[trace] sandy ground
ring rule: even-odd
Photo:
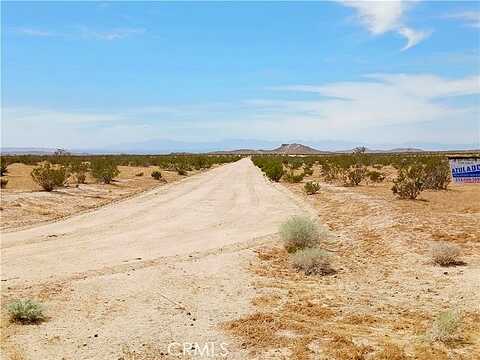
[[[280,223],[290,215],[304,211],[304,206],[289,192],[268,182],[247,158],[149,191],[123,201],[113,203],[96,210],[68,218],[64,220],[19,231],[2,232],[2,351],[12,359],[151,359],[182,357],[180,344],[197,342],[201,347],[210,346],[210,357],[221,357],[224,347],[228,352],[228,358],[248,358],[247,350],[219,331],[219,324],[242,316],[250,311],[249,299],[255,294],[252,276],[245,270],[254,256],[253,247],[271,240]],[[48,321],[35,325],[10,324],[6,319],[5,304],[18,297],[34,298],[45,305]],[[174,341],[173,354],[165,355]],[[189,344],[192,357],[196,354]]]
[[[35,166],[15,163],[9,165],[7,175],[8,183],[6,188],[0,190],[1,201],[0,210],[2,220],[0,225],[2,229],[14,229],[23,226],[28,226],[59,219],[87,210],[95,208],[136,194],[155,187],[165,185],[151,177],[151,172],[159,169],[155,167],[119,166],[120,174],[112,184],[99,184],[89,175],[85,184],[76,184],[74,179],[70,179],[66,187],[48,193],[42,190],[32,179],[30,173]],[[167,183],[177,181],[185,177],[178,175],[175,171],[160,171]],[[193,175],[199,171],[193,171],[188,174]]]
[[[291,266],[287,254],[281,246],[267,246],[258,251],[257,261],[252,263],[251,272],[256,275],[256,296],[252,302],[256,311],[228,324],[227,330],[249,346],[251,358],[298,359],[480,359],[480,189],[477,185],[453,186],[447,191],[425,191],[418,201],[397,200],[390,191],[391,183],[382,184],[346,188],[323,183],[318,194],[305,196],[302,184],[282,184],[315,208],[319,222],[326,225],[330,231],[330,237],[323,242],[322,247],[331,253],[336,274],[329,276],[306,276],[296,272]],[[458,310],[463,316],[457,340],[447,344],[429,341],[428,334],[435,316],[445,310]],[[465,265],[445,268],[434,265],[431,259],[431,248],[439,240],[455,243],[462,248]]]

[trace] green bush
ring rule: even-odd
[[[309,195],[312,195],[316,193],[320,190],[320,185],[316,182],[310,181],[306,183],[305,182],[304,188],[305,192]]]
[[[462,321],[461,314],[457,311],[446,311],[439,314],[435,319],[432,327],[430,331],[430,340],[433,341],[444,342],[448,342],[457,339],[459,336],[458,331],[461,325]]]
[[[70,171],[75,177],[78,184],[84,184],[86,180],[86,176],[89,170],[89,167],[87,163],[83,162],[72,162],[70,166]]]
[[[34,181],[39,185],[46,191],[51,191],[56,188],[64,186],[67,180],[68,176],[67,170],[64,166],[56,167],[52,167],[50,163],[46,163],[32,170],[31,175]]]
[[[95,158],[91,163],[91,172],[93,177],[98,181],[100,181],[106,184],[110,184],[114,178],[118,176],[120,172],[117,166],[111,159],[105,158]]]
[[[400,168],[397,178],[393,180],[394,184],[392,188],[392,192],[402,199],[416,199],[421,192],[424,188],[425,180],[425,174],[424,167],[420,164],[415,164],[410,166]]]
[[[442,190],[446,190],[450,181],[450,168],[448,162],[445,160],[436,160],[428,163],[425,167],[425,182],[424,187],[425,189]]]
[[[373,170],[374,171],[368,171],[366,175],[369,179],[371,181],[375,183],[380,183],[384,181],[385,179],[385,175],[381,172]]]
[[[295,268],[302,271],[307,275],[327,275],[335,272],[331,266],[330,258],[328,254],[324,251],[318,248],[305,248],[294,253],[290,255],[290,259],[292,263]]]
[[[41,305],[29,299],[23,299],[21,300],[17,300],[8,305],[7,309],[10,316],[10,320],[13,322],[18,322],[24,324],[38,323],[46,319],[43,313],[43,309]]]
[[[348,179],[348,184],[352,186],[358,186],[365,177],[367,172],[367,168],[363,165],[357,164],[348,169],[346,175]]]
[[[294,252],[300,249],[317,246],[319,242],[319,238],[320,234],[319,229],[315,221],[305,216],[293,216],[280,226],[280,235],[285,247],[288,252]]]
[[[283,177],[286,182],[291,183],[298,183],[302,181],[304,177],[304,174],[296,174],[292,171],[290,171],[283,176]]]
[[[157,170],[156,170],[152,172],[151,175],[155,180],[159,180],[163,178],[161,172]]]
[[[313,171],[312,167],[305,167],[304,170],[304,176],[309,176],[313,175]]]

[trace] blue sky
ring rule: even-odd
[[[480,145],[480,4],[476,2],[448,2],[414,1],[365,2],[333,1],[329,2],[49,2],[2,2],[2,146],[88,148],[163,139],[191,142],[204,142],[228,139],[254,139],[283,142],[294,140],[307,142],[344,141],[362,144],[383,144],[424,143]]]

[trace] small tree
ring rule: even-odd
[[[348,180],[348,184],[354,186],[358,186],[365,177],[367,172],[367,171],[366,167],[360,164],[357,164],[347,170],[347,174],[346,175]]]
[[[71,173],[74,174],[78,184],[84,184],[86,180],[86,176],[88,172],[89,168],[88,164],[86,163],[80,162],[76,162],[71,165],[70,168]]]
[[[416,199],[421,192],[424,188],[425,180],[425,174],[424,167],[419,164],[415,164],[410,166],[400,168],[397,178],[393,180],[394,184],[392,188],[392,192],[398,196],[403,199]]]
[[[55,168],[51,166],[48,162],[32,170],[31,175],[34,181],[39,185],[46,191],[51,191],[56,188],[64,186],[67,180],[68,176],[67,169],[63,166]]]
[[[91,172],[93,177],[99,181],[101,181],[106,184],[110,184],[114,178],[118,176],[120,172],[117,167],[115,163],[108,159],[102,158],[100,159],[96,159],[91,162]]]

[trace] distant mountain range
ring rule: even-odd
[[[365,145],[367,153],[398,153],[432,151],[458,151],[467,150],[471,151],[479,148],[478,144],[460,145],[424,144],[403,144],[399,146],[377,145],[372,145],[341,141],[330,141],[312,142],[294,141],[278,146],[277,142],[271,141],[236,139],[231,139],[214,142],[186,142],[159,139],[136,143],[131,143],[99,148],[65,149],[73,154],[158,154],[183,153],[241,154],[301,154],[305,155],[314,154],[345,153],[350,153],[356,146]],[[2,147],[1,154],[52,154],[58,149],[52,148],[24,147]]]

